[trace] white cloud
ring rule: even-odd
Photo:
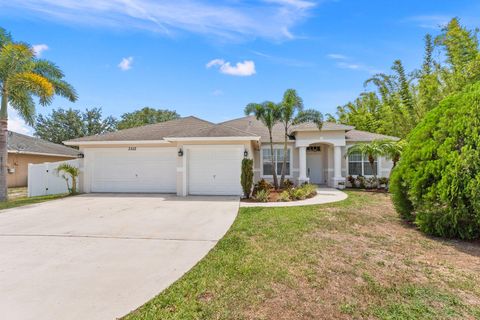
[[[215,3],[199,0],[164,0],[160,1],[152,0],[45,0],[10,0],[2,6],[36,14],[41,18],[48,18],[70,24],[80,24],[88,26],[105,26],[119,28],[130,28],[143,29],[170,35],[178,31],[184,31],[218,37],[225,39],[262,38],[278,40],[290,39],[295,37],[292,29],[310,16],[316,4],[324,0],[262,0],[255,2],[250,2],[246,5],[238,1],[228,1],[221,3]]]
[[[8,130],[23,134],[29,135],[33,135],[33,129],[28,125],[25,122],[19,115],[17,111],[9,106],[8,109]]]
[[[131,69],[132,67],[133,61],[133,57],[129,56],[131,57],[122,58],[121,62],[118,65],[118,66],[122,71],[126,71]]]
[[[328,58],[336,60],[347,60],[348,58],[348,57],[342,54],[335,53],[331,53],[327,55]]]
[[[233,67],[230,62],[226,62],[222,59],[214,59],[207,63],[206,66],[208,68],[215,67],[219,67],[220,72],[224,74],[236,76],[250,76],[256,73],[255,67],[255,63],[250,60],[246,60],[242,62],[237,62]]]
[[[219,96],[223,95],[223,91],[219,89],[215,89],[212,93],[213,96]]]
[[[439,29],[443,26],[447,24],[452,17],[453,16],[439,15],[418,15],[420,16],[416,16],[410,17],[406,20],[408,21],[412,21],[418,24],[419,27],[429,29]]]
[[[381,71],[376,68],[369,66],[365,64],[356,62],[354,61],[349,57],[345,55],[337,53],[332,53],[327,55],[327,57],[331,59],[336,61],[336,66],[343,69],[348,69],[352,70],[363,71],[373,74],[381,72]]]
[[[32,46],[35,56],[40,57],[43,51],[45,51],[49,49],[48,45],[44,44],[37,44]]]

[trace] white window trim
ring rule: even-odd
[[[270,150],[270,145],[265,145],[261,147],[260,154],[260,167],[261,173],[260,177],[263,178],[269,178],[273,179],[273,175],[264,175],[263,168],[263,150],[265,149]],[[289,170],[290,174],[289,175],[285,175],[285,178],[289,178],[289,179],[293,178],[292,171],[293,173],[293,149],[291,146],[287,146],[287,149],[290,150],[290,159],[289,164],[290,162]],[[282,149],[283,151],[284,146],[282,145],[274,145],[273,148],[276,149]],[[277,173],[277,177],[281,177],[281,173]]]
[[[379,173],[382,171],[381,168],[381,157],[377,157],[376,159],[377,165],[377,177],[381,177],[382,175]],[[350,163],[348,155],[346,158],[347,176],[351,176],[356,177],[360,175],[350,173],[350,168],[349,163]],[[362,172],[361,176],[366,177],[374,177],[374,175],[365,175],[364,172],[364,165],[362,165],[366,162],[363,160],[362,159],[362,164],[361,169],[362,167]]]

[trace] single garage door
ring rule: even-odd
[[[91,192],[144,192],[169,193],[176,192],[176,163],[177,159],[176,148],[140,148],[119,148],[99,149],[92,152],[91,162],[93,163],[91,175]]]
[[[216,147],[206,146],[194,147],[188,150],[187,156],[188,164],[188,193],[192,195],[241,195],[240,177],[241,171],[241,162],[243,155],[243,147],[235,146],[220,146]]]

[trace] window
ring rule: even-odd
[[[354,153],[348,156],[348,169],[349,175],[361,175],[365,176],[369,175],[373,175],[372,169],[367,156],[361,157],[363,156],[359,153]],[[375,159],[374,166],[375,173],[377,174],[377,159]]]
[[[269,147],[268,147],[262,149],[262,154],[263,164],[262,162],[263,174],[265,176],[272,176],[272,164],[271,151]],[[274,147],[273,153],[274,159],[274,163],[276,170],[277,175],[280,177],[284,158],[284,152],[283,147]],[[290,175],[291,165],[291,150],[287,148],[286,161],[286,168],[285,175],[288,176]]]

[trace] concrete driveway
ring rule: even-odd
[[[24,207],[0,211],[0,310],[3,319],[83,319],[114,319],[122,316],[140,306],[170,285],[203,258],[229,228],[235,219],[239,206],[238,197],[195,197],[179,198],[175,196],[155,195],[95,194],[72,197]]]

